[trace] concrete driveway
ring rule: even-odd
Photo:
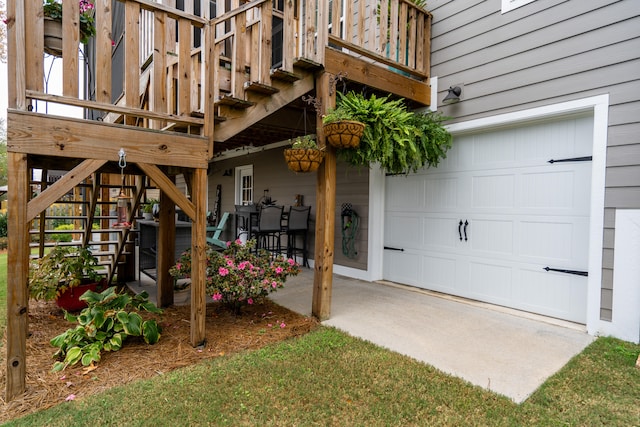
[[[370,283],[335,275],[333,283],[331,317],[322,324],[335,327],[347,333],[426,363],[444,372],[461,378],[473,384],[508,397],[517,403],[523,402],[550,376],[559,370],[575,355],[580,352],[595,339],[586,333],[583,326],[480,303],[445,296],[414,288],[386,283]],[[301,274],[288,280],[284,288],[270,296],[275,302],[301,314],[310,315],[312,302],[313,270],[303,269]]]

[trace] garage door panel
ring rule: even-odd
[[[387,203],[388,209],[392,210],[396,207],[401,207],[403,211],[410,210],[415,210],[422,207],[423,188],[424,184],[420,178],[416,176],[403,177],[399,176],[391,179],[387,179],[386,183]]]
[[[455,136],[447,159],[436,168],[426,168],[406,179],[387,178],[385,241],[409,250],[388,256],[385,250],[385,259],[419,255],[420,265],[419,272],[398,271],[397,277],[384,270],[384,278],[426,288],[579,322],[586,321],[586,277],[566,275],[552,276],[542,268],[586,271],[588,264],[591,162],[559,161],[591,155],[593,122],[592,117],[578,116],[563,119]],[[467,239],[460,240],[458,225],[467,222]],[[410,213],[411,219],[398,217],[401,212]],[[404,270],[410,270],[409,264],[402,263]],[[411,282],[405,281],[404,276],[412,276]]]
[[[587,287],[585,281],[581,277],[555,272],[547,272],[541,269],[535,270],[524,268],[520,270],[519,279],[514,282],[513,299],[517,308],[550,316],[578,322],[582,321],[586,315],[586,305],[577,305],[572,302],[586,300]]]
[[[573,224],[569,222],[553,222],[531,221],[522,221],[520,229],[520,240],[527,244],[522,244],[520,254],[525,257],[535,258],[542,261],[551,260],[570,262],[574,255],[572,249],[572,239],[575,233]]]
[[[490,169],[498,167],[508,167],[513,165],[516,160],[516,142],[511,136],[511,132],[505,129],[504,131],[494,132],[478,135],[473,138],[472,150],[473,154],[472,164],[470,166],[474,169]]]
[[[575,185],[575,173],[572,171],[550,172],[549,171],[534,173],[527,173],[522,176],[522,189],[523,199],[522,206],[526,208],[547,209],[551,208],[556,209],[569,209],[573,208],[574,202],[573,194]]]
[[[564,266],[566,268],[582,269],[587,265],[588,255],[588,218],[568,217],[564,218],[552,217],[543,217],[533,218],[529,217],[522,220],[519,224],[518,240],[520,261],[524,262],[547,263]]]
[[[454,209],[457,206],[459,197],[459,179],[454,177],[444,177],[424,178],[424,192],[422,208],[428,208],[433,211],[438,211]]]
[[[422,219],[423,222],[424,236],[423,240],[424,244],[422,248],[426,250],[451,250],[456,248],[457,244],[456,238],[459,220],[451,217],[435,217],[429,216]]]
[[[432,256],[424,255],[421,262],[422,271],[421,281],[420,279],[418,286],[445,293],[455,293],[456,289],[455,285],[457,272],[459,270],[456,266],[456,260],[452,258],[448,258],[440,256]]]
[[[494,175],[476,176],[472,177],[472,208],[487,209],[510,209],[515,207],[515,198],[516,176],[512,174],[506,175],[503,174],[499,175]]]
[[[496,220],[482,219],[473,219],[467,229],[467,236],[471,244],[471,248],[474,254],[482,253],[490,255],[510,256],[514,254],[514,221],[511,219]]]
[[[497,304],[505,305],[509,303],[513,278],[513,273],[511,267],[494,263],[475,261],[469,262],[468,295],[473,298]]]
[[[399,246],[405,248],[412,248],[416,249],[422,247],[423,243],[421,238],[424,233],[422,226],[423,224],[422,217],[416,215],[388,214],[385,223],[385,241],[387,246]]]
[[[391,277],[394,277],[394,281],[415,286],[422,286],[422,281],[420,276],[421,264],[421,255],[414,253],[391,251],[386,251],[385,255],[384,268],[385,272]]]

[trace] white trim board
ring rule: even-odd
[[[593,150],[589,242],[589,265],[587,313],[587,331],[592,335],[603,333],[610,329],[610,322],[600,320],[600,293],[602,277],[602,259],[604,212],[604,198],[609,95],[605,94],[596,96],[508,113],[453,124],[447,127],[453,135],[512,125],[526,122],[547,120],[569,114],[588,113],[593,114]],[[379,185],[379,176],[384,182],[384,172],[371,170],[370,195],[376,203],[371,203],[369,212],[370,230],[377,230],[380,239],[369,239],[369,261],[367,273],[369,280],[381,280],[381,269],[377,263],[382,259],[383,246],[379,243],[384,234],[384,229],[379,219],[384,217],[384,203],[379,203],[379,200],[384,200],[384,185]]]

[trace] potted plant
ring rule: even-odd
[[[408,109],[403,99],[391,99],[390,96],[380,97],[373,95],[367,98],[360,94],[350,92],[345,95],[340,94],[340,108],[344,110],[366,125],[358,147],[342,149],[338,153],[341,159],[354,166],[368,166],[372,163],[378,163],[388,174],[405,174],[411,171],[415,172],[426,166],[436,166],[451,146],[452,138],[442,123],[446,118],[435,112],[413,112]]]
[[[87,305],[78,298],[88,290],[95,290],[105,285],[105,281],[95,269],[99,260],[92,254],[91,250],[85,247],[78,248],[70,246],[56,246],[44,256],[32,262],[30,266],[29,285],[29,293],[32,298],[39,300],[55,300],[60,307],[68,311],[78,311]]]
[[[158,204],[160,202],[156,199],[148,199],[147,201],[142,207],[143,218],[146,220],[153,220],[153,209],[154,205]]]
[[[295,172],[312,172],[317,170],[324,157],[324,152],[318,147],[314,135],[306,135],[298,137],[293,140],[291,148],[284,150],[284,155],[289,169]]]
[[[44,42],[45,52],[55,56],[62,56],[62,1],[52,0],[44,0],[43,6],[44,22]],[[79,0],[79,29],[80,43],[87,44],[90,38],[96,34],[94,11],[94,4],[89,0]]]
[[[345,106],[344,102],[349,100],[340,93],[336,108],[329,109],[326,115],[323,116],[323,132],[328,143],[337,148],[353,148],[358,147],[361,138],[365,128],[365,124],[358,120],[357,116],[352,109]]]

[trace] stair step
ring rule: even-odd
[[[245,91],[268,96],[272,95],[279,92],[278,88],[257,82],[245,82],[244,87]]]
[[[219,99],[215,103],[216,106],[222,105],[227,106],[234,108],[243,109],[249,108],[255,105],[255,102],[253,102],[233,97],[234,96],[225,95]]]
[[[270,78],[290,83],[292,83],[301,79],[302,78],[295,73],[278,68],[279,69],[272,69],[270,72]]]
[[[315,71],[323,68],[323,65],[310,59],[302,57],[298,57],[294,59],[294,67],[297,67],[302,69]]]

